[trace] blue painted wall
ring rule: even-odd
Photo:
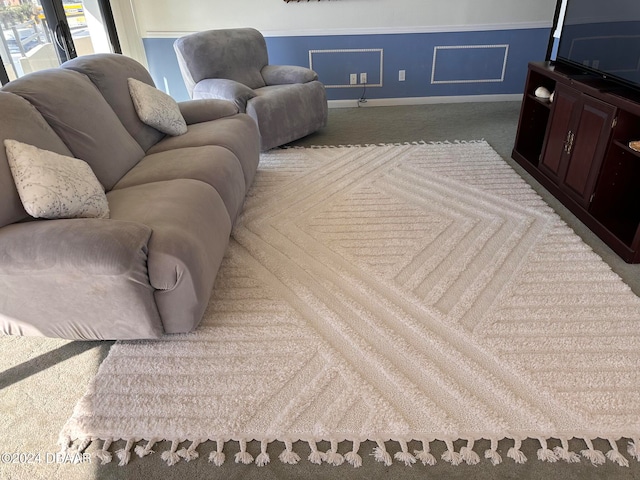
[[[544,60],[550,30],[545,28],[484,31],[365,35],[302,36],[266,37],[270,63],[307,66],[311,65],[327,88],[328,100],[358,99],[362,95],[363,85],[349,86],[349,74],[367,72],[366,96],[371,99],[481,95],[522,94],[528,62]],[[188,99],[173,48],[174,38],[145,38],[143,41],[151,73],[157,85],[178,100]],[[398,70],[406,70],[406,80],[402,83],[398,78]]]

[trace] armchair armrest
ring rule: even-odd
[[[193,95],[193,99],[219,99],[233,102],[241,113],[245,113],[247,101],[256,96],[255,92],[250,88],[243,84],[229,79],[204,79],[197,83],[194,88]]]
[[[234,115],[239,112],[238,106],[229,101],[214,99],[198,99],[178,102],[179,107],[187,125],[215,120],[221,118]]]
[[[260,71],[267,86],[268,85],[275,85],[301,83],[307,83],[318,79],[318,76],[316,72],[307,68],[298,66],[278,65],[267,65]]]

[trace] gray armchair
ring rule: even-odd
[[[261,136],[261,149],[265,151],[292,141],[312,133],[326,125],[328,115],[326,94],[323,84],[317,80],[317,74],[308,68],[292,66],[269,65],[265,39],[259,31],[250,28],[203,31],[182,37],[173,44],[188,92],[193,99],[210,98],[224,99],[234,102],[242,112],[249,114],[257,123]]]

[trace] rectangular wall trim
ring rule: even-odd
[[[384,53],[383,49],[329,49],[325,50],[309,50],[309,68],[314,69],[314,55],[318,55],[322,54],[333,55],[335,61],[339,57],[345,57],[343,54],[352,55],[371,53],[378,53],[380,57],[378,61],[379,65],[377,69],[379,72],[379,81],[375,83],[367,83],[366,87],[383,87],[383,65]],[[325,83],[325,88],[362,88],[363,84],[356,84],[352,85],[348,83],[340,84]],[[359,73],[359,69],[353,72],[343,72],[343,78],[349,78],[345,76],[349,73]]]
[[[504,82],[507,64],[509,48],[508,44],[501,45],[466,45],[444,46],[434,46],[433,62],[431,76],[431,84],[449,84],[472,83]],[[452,78],[440,80],[436,79],[437,75],[438,51],[464,51],[465,53],[475,50],[503,49],[500,67],[500,72],[494,77],[460,78]],[[477,51],[475,56],[466,55],[460,62],[465,64],[466,68],[470,67],[484,65],[485,59],[477,56]],[[459,69],[458,73],[463,73],[464,69]]]

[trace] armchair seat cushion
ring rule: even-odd
[[[265,151],[310,134],[325,126],[328,112],[324,87],[318,80],[308,83],[267,86],[255,90],[257,96],[248,102],[246,112],[257,122],[261,136],[261,149]]]

